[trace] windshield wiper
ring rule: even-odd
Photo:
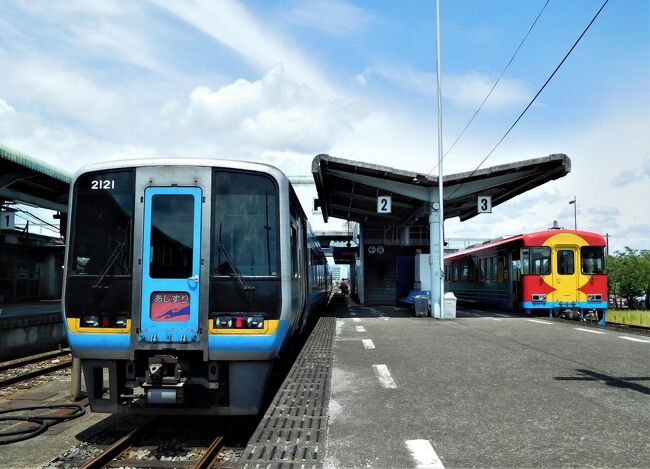
[[[244,279],[243,275],[236,265],[229,252],[226,247],[222,243],[218,243],[218,247],[220,251],[224,254],[225,260],[231,270],[229,274],[236,278],[242,290],[246,293],[253,292],[255,291],[255,287],[251,285]]]
[[[107,276],[109,272],[117,260],[123,252],[127,243],[127,240],[130,234],[130,229],[131,221],[129,220],[125,229],[124,238],[121,242],[119,240],[117,245],[107,260],[105,264],[100,273],[100,276],[97,281],[93,284],[91,288],[100,288],[103,281]]]

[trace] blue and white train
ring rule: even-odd
[[[331,280],[327,263],[287,177],[279,169],[263,164],[227,160],[170,158],[166,159],[122,161],[88,166],[75,173],[70,194],[63,309],[69,343],[75,356],[80,358],[92,411],[104,412],[139,413],[181,413],[235,415],[258,414],[274,362],[291,339],[302,333],[311,314],[330,296]]]

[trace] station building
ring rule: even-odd
[[[10,150],[0,145],[0,306],[8,304],[60,299],[63,274],[64,246],[63,235],[56,237],[33,233],[29,228],[30,221],[24,212],[15,208],[16,203],[53,210],[58,214],[56,219],[51,221],[52,225],[64,233],[66,219],[69,176],[60,170],[21,153]]]
[[[333,217],[355,223],[350,245],[332,251],[337,263],[348,263],[351,267],[352,289],[361,305],[392,305],[415,289],[428,290],[428,275],[421,275],[424,256],[431,253],[430,244],[429,216],[432,210],[437,210],[438,192],[437,178],[413,172],[318,154],[313,160],[312,171],[324,222]],[[565,154],[554,154],[548,156],[459,174],[445,175],[443,179],[444,199],[444,219],[458,217],[462,222],[478,215],[478,196],[489,195],[493,207],[547,182],[564,176],[570,172],[570,160]],[[451,253],[472,242],[467,239],[447,248]],[[380,202],[389,198],[391,210],[384,210]]]

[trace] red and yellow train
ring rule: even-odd
[[[607,276],[605,272],[605,238],[599,234],[591,232],[559,229],[523,234],[487,242],[452,254],[445,257],[445,290],[453,292],[460,301],[472,301],[512,311],[521,311],[526,314],[543,314],[553,317],[576,317],[597,319],[602,326],[605,322],[608,295],[607,290]]]

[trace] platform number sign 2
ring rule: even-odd
[[[485,195],[479,195],[478,197],[477,212],[480,213],[491,213],[492,211],[492,205],[491,196]]]
[[[378,196],[377,201],[377,213],[390,214],[392,211],[391,205],[392,203],[392,197],[390,196]]]

